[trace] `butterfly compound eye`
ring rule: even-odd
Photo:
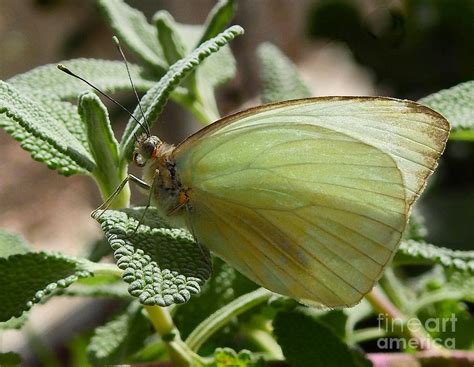
[[[135,164],[139,167],[143,167],[145,164],[146,163],[144,158],[140,153],[136,152],[135,152],[133,156],[133,160]]]

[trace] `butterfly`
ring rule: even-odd
[[[150,189],[151,201],[172,224],[187,227],[198,241],[253,281],[270,290],[309,305],[323,305],[328,307],[351,306],[359,302],[373,287],[396,252],[406,226],[411,208],[423,190],[445,147],[450,129],[448,121],[435,111],[411,101],[379,97],[322,97],[287,101],[256,107],[231,115],[209,125],[174,147],[149,134],[138,137],[132,160],[144,169],[143,180]]]

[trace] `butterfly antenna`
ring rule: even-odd
[[[133,120],[137,122],[138,125],[146,132],[148,136],[150,136],[149,131],[148,129],[143,126],[143,125],[129,110],[116,100],[111,97],[88,81],[78,75],[74,73],[70,70],[64,65],[62,64],[58,64],[57,66],[59,70],[63,71],[63,72],[80,80],[88,85],[102,95],[118,106],[128,114]]]
[[[116,45],[117,48],[120,53],[126,67],[128,77],[133,90],[136,97],[141,114],[143,118],[144,125],[146,126],[146,131],[148,136],[151,136],[150,128],[144,113],[136,88],[131,77],[128,62],[122,49],[120,45],[119,39],[115,36],[113,36],[113,40]]]

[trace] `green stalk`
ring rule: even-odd
[[[385,271],[383,277],[379,280],[380,285],[387,295],[397,307],[405,311],[409,303],[406,297],[405,293],[405,289],[396,276],[392,267],[388,267]]]
[[[376,339],[383,337],[387,335],[384,330],[383,330],[378,327],[369,327],[371,328],[366,328],[353,331],[350,336],[349,335],[346,339],[347,343],[351,345],[357,344],[366,341]]]
[[[391,322],[393,326],[398,328],[400,333],[409,339],[415,339],[420,350],[429,350],[442,352],[446,350],[443,347],[436,343],[424,329],[420,327],[420,330],[412,330],[408,327],[409,317],[402,313],[386,296],[379,288],[375,287],[372,291],[365,296],[366,300],[370,303],[374,310],[385,317],[386,320]]]
[[[272,293],[264,288],[260,288],[238,298],[212,314],[198,325],[191,333],[188,337],[185,342],[189,347],[192,350],[197,353],[202,345],[216,332],[235,317],[262,303],[266,301],[271,297]]]

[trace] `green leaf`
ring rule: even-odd
[[[359,354],[356,353],[347,345],[329,328],[322,322],[300,309],[295,310],[279,312],[273,322],[274,332],[288,362],[294,367],[306,367],[322,366],[329,367],[333,366],[358,367],[366,365],[367,361]]]
[[[152,88],[146,93],[141,102],[145,112],[146,121],[150,123],[156,120],[163,110],[171,92],[178,86],[180,82],[194,70],[206,58],[217,51],[237,36],[243,33],[243,29],[239,26],[233,26],[220,34],[214,38],[207,41],[185,58],[180,60],[171,66],[165,76],[162,77],[156,86]],[[134,133],[137,133],[140,128],[133,120],[130,120],[124,133],[120,146],[121,158],[128,160],[132,153],[134,142]],[[140,116],[138,108],[134,112],[135,116]],[[142,123],[145,122],[140,118]]]
[[[21,357],[19,354],[12,352],[0,352],[0,366],[8,367],[11,366],[17,366],[21,364]]]
[[[57,168],[61,173],[70,174],[77,172],[84,173],[94,170],[95,164],[92,157],[77,138],[69,132],[62,122],[56,119],[39,103],[23,95],[13,87],[7,83],[0,81],[0,125],[16,139],[22,142],[22,146],[28,151],[32,153],[33,158],[40,161],[46,162],[50,168]],[[48,157],[57,153],[63,158],[67,156],[68,160],[48,160]],[[74,163],[68,166],[63,166],[62,163],[68,164],[72,162]],[[34,147],[28,144],[36,144]],[[47,154],[43,154],[46,150]]]
[[[348,318],[347,314],[342,310],[333,310],[325,311],[309,310],[315,313],[312,315],[322,324],[329,328],[335,335],[342,339],[344,339],[346,335],[346,325]]]
[[[38,161],[47,163],[50,168],[58,170],[59,173],[67,176],[79,172],[83,173],[81,168],[71,159],[67,156],[59,152],[50,144],[38,139],[11,119],[4,119],[0,124],[13,137],[21,143],[21,147],[30,152],[33,158]],[[79,141],[86,150],[88,150],[87,140],[85,130],[77,111],[77,107],[68,102],[45,98],[40,100],[30,97],[40,104],[46,113],[64,125],[69,132]],[[30,95],[26,91],[24,95]]]
[[[18,235],[4,230],[0,230],[0,258],[6,258],[12,255],[19,254],[23,254],[32,250],[29,245],[22,237]]]
[[[301,79],[295,65],[275,46],[269,43],[263,43],[258,47],[257,52],[260,65],[260,71],[262,87],[262,101],[265,103],[281,101],[291,99],[304,98],[312,96],[309,88]]]
[[[100,213],[98,219],[109,243],[114,250],[114,254],[118,267],[124,271],[122,276],[125,281],[130,284],[129,289],[130,294],[138,298],[142,304],[151,305],[168,306],[175,303],[183,303],[188,301],[192,295],[200,292],[203,284],[210,276],[211,270],[209,252],[194,242],[191,235],[185,230],[171,228],[160,219],[158,210],[154,208],[149,209],[137,230],[137,225],[143,214],[143,207],[118,211],[110,210]]]
[[[92,173],[101,188],[101,192],[106,195],[110,195],[120,184],[126,178],[126,167],[119,165],[118,143],[114,135],[110,122],[107,110],[97,95],[91,92],[87,92],[79,97],[79,114],[85,126],[90,150],[93,157],[96,163],[96,166]],[[121,191],[121,195],[129,196]],[[106,200],[107,196],[102,199]]]
[[[117,364],[126,362],[128,357],[139,350],[144,346],[146,337],[151,334],[150,323],[142,313],[142,308],[136,303],[132,303],[125,312],[117,316],[112,320],[96,329],[87,349],[87,353],[90,361],[95,365],[104,365]]]
[[[13,317],[8,320],[4,322],[0,322],[0,331],[3,330],[19,329],[22,328],[28,319],[28,313],[24,312],[20,317]]]
[[[124,283],[120,277],[112,276],[109,274],[96,274],[92,277],[84,278],[78,280],[73,284],[67,288],[58,292],[58,295],[92,297],[104,297],[117,298],[130,299],[130,295],[128,292],[126,283]]]
[[[450,88],[430,95],[419,100],[419,102],[430,107],[440,113],[450,121],[453,131],[451,134],[450,138],[458,137],[464,140],[474,140],[474,131],[462,131],[469,129],[474,130],[474,81],[469,81]]]
[[[212,87],[218,86],[228,81],[234,77],[236,73],[236,62],[229,45],[225,45],[217,52],[205,59],[196,71],[200,83],[204,83]],[[203,31],[203,27],[199,25],[191,25],[176,23],[177,30],[185,44],[187,53],[189,53],[193,51],[199,36]],[[202,93],[206,91],[201,91]]]
[[[210,363],[204,366],[211,367],[264,367],[265,365],[263,358],[255,356],[248,350],[243,350],[238,353],[230,348],[217,348],[214,353],[214,360]]]
[[[165,73],[168,67],[164,57],[163,51],[158,41],[156,28],[148,23],[143,13],[131,7],[121,0],[99,0],[98,3],[112,29],[116,32],[120,40],[126,44],[134,53],[137,58],[154,71],[161,75]]]
[[[446,268],[448,268],[464,272],[474,273],[474,251],[464,251],[454,250],[442,247],[438,247],[424,242],[419,242],[412,240],[408,240],[401,243],[398,251],[394,259],[394,265],[425,264],[439,264]]]
[[[109,245],[105,238],[100,239],[95,241],[85,246],[84,250],[81,256],[93,262],[98,262],[105,257],[112,255],[112,250]]]
[[[184,57],[186,53],[186,49],[180,34],[177,31],[176,22],[169,12],[163,10],[156,13],[153,18],[153,23],[155,24],[157,31],[158,39],[168,64],[172,64]]]
[[[50,254],[42,252],[36,253],[28,252],[30,253],[12,255],[7,258],[0,258],[0,279],[2,279],[2,291],[0,294],[0,321],[6,321],[13,317],[19,317],[22,313],[54,292],[58,287],[65,288],[80,278],[91,276],[91,274],[86,263],[81,261],[58,254]]]
[[[229,24],[233,17],[235,12],[235,2],[232,0],[219,0],[213,8],[209,14],[204,24],[204,30],[200,38],[195,47],[197,47],[204,42],[216,36],[225,29],[225,27]]]
[[[58,69],[56,64],[48,64],[36,68],[28,72],[16,76],[8,80],[9,83],[22,92],[42,100],[47,99],[74,100],[83,92],[92,89],[83,82],[66,74]],[[109,93],[132,90],[130,84],[123,61],[113,61],[81,58],[59,62],[89,81],[105,92]],[[129,64],[131,76],[137,89],[141,91],[145,91],[152,87],[155,83],[141,66]]]

